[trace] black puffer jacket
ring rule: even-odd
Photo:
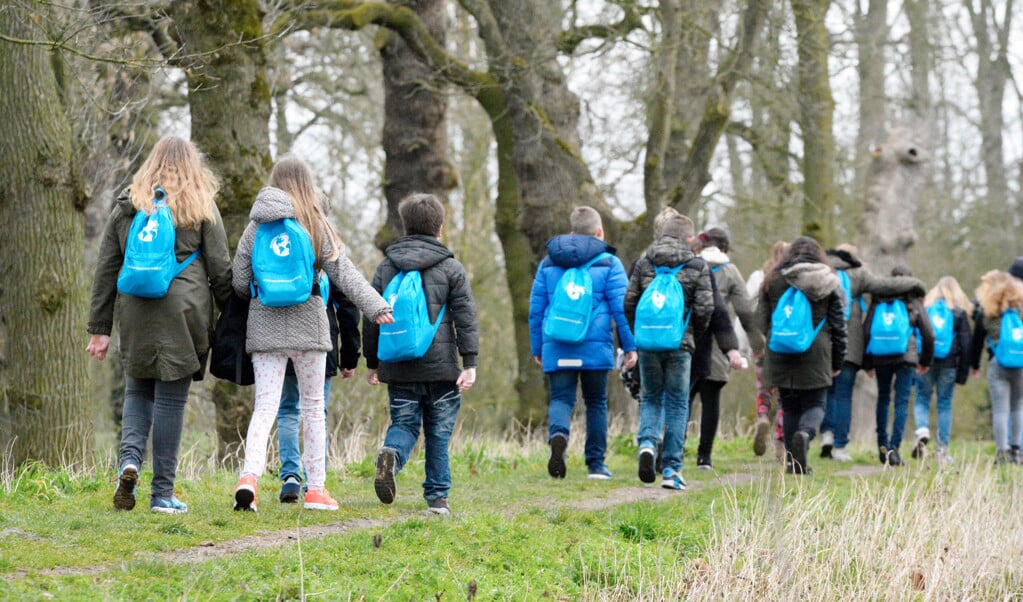
[[[419,235],[401,237],[385,250],[385,258],[377,268],[371,285],[381,292],[399,271],[420,270],[431,321],[435,320],[443,306],[447,306],[442,321],[430,348],[422,358],[398,363],[380,362],[377,357],[379,326],[369,319],[363,321],[364,351],[368,368],[378,370],[379,381],[389,383],[456,382],[461,372],[458,357],[462,357],[462,368],[476,367],[479,344],[479,333],[476,310],[467,274],[464,268],[437,238]]]
[[[330,305],[327,310],[328,323],[330,327],[332,350],[327,354],[326,377],[336,376],[339,370],[351,370],[356,368],[360,357],[361,337],[359,330],[360,313],[357,307],[337,288],[332,285],[330,293]]]

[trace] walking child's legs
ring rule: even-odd
[[[572,412],[577,398],[577,386],[582,372],[576,370],[563,370],[546,373],[549,379],[551,399],[548,410],[549,438],[557,434],[563,434],[567,439],[569,435]]]
[[[388,428],[383,447],[394,450],[397,455],[395,469],[396,474],[407,461],[418,439],[423,420],[422,403],[427,394],[427,389],[423,384],[401,383],[389,383],[388,388],[391,424]]]
[[[277,417],[278,446],[281,465],[280,476],[283,481],[290,476],[302,481],[301,451],[299,441],[300,396],[297,379],[293,366],[289,360],[286,370]]]
[[[588,467],[603,465],[606,453],[608,420],[607,407],[607,371],[601,370],[581,370],[579,379],[586,408],[586,419],[587,431],[584,452],[585,461]]]
[[[1006,370],[1009,384],[1010,393],[1009,408],[1009,445],[1018,448],[1023,448],[1023,369],[1018,369]]]
[[[122,413],[121,438],[119,448],[119,469],[131,463],[140,469],[145,456],[149,433],[152,425],[155,388],[155,381],[151,379],[137,379],[125,374],[125,396]]]
[[[663,406],[665,410],[665,427],[662,460],[663,468],[680,472],[682,467],[682,451],[688,419],[689,393],[689,379],[691,368],[691,355],[687,352],[679,350],[664,353],[665,383],[663,399]]]
[[[845,363],[840,373],[833,381],[832,387],[828,389],[825,410],[825,416],[820,430],[833,432],[834,437],[834,448],[844,448],[848,445],[852,411],[852,396],[857,373],[860,368],[850,363]]]
[[[876,424],[877,440],[878,446],[888,448],[889,446],[888,427],[888,412],[891,401],[892,384],[894,379],[895,366],[878,366],[875,371],[877,386],[876,417]]]
[[[936,386],[937,390],[938,441],[940,446],[947,448],[949,444],[952,421],[952,403],[954,392],[956,372],[956,367],[938,369]],[[935,372],[934,367],[928,373]]]
[[[422,415],[424,438],[425,464],[424,498],[428,501],[448,497],[452,484],[449,456],[449,445],[461,404],[461,396],[456,385],[452,383],[430,383],[426,386],[428,393],[422,404]]]
[[[911,396],[914,382],[915,370],[914,366],[902,365],[895,372],[894,389],[895,395],[894,416],[890,441],[890,449],[896,450],[900,447],[908,414],[909,400]]]
[[[756,396],[757,418],[768,418],[774,401],[774,389],[765,385],[762,379],[762,363],[755,363],[756,389]]]
[[[174,381],[155,381],[152,436],[153,476],[151,490],[152,497],[167,498],[173,497],[177,466],[183,427],[185,408],[192,377],[188,376]]]
[[[245,443],[245,457],[242,473],[259,477],[265,470],[267,446],[270,432],[277,414],[288,357],[284,353],[272,352],[255,352],[252,357],[255,379],[255,398],[253,414],[247,431]]]
[[[307,474],[307,484],[310,489],[319,489],[324,487],[326,475],[326,432],[324,408],[325,352],[319,351],[294,352],[291,356],[300,392],[300,407],[303,426],[303,464]]]
[[[923,375],[916,375],[915,380],[915,388],[916,392],[913,411],[914,419],[914,426],[917,432],[929,428],[930,403],[936,382],[936,374],[938,369],[933,368]]]
[[[719,422],[720,410],[720,393],[726,382],[704,379],[700,385],[699,390],[702,405],[700,435],[700,440],[696,455],[709,458],[712,452],[715,437]]]
[[[645,351],[639,351],[639,364],[641,388],[641,398],[639,410],[639,423],[637,437],[639,448],[650,447],[656,449],[661,438],[664,401],[664,369],[661,352]]]

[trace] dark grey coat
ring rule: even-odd
[[[368,368],[377,370],[381,383],[456,382],[463,368],[476,367],[479,347],[479,329],[475,305],[466,270],[437,238],[411,234],[399,239],[387,247],[384,259],[378,267],[372,282],[374,289],[382,292],[399,271],[420,270],[431,322],[435,320],[443,305],[447,307],[433,342],[425,355],[419,359],[394,363],[383,362],[378,359],[379,326],[369,319],[363,321],[363,349]],[[459,354],[463,360],[459,367]]]
[[[768,347],[765,351],[762,378],[766,386],[802,390],[828,388],[832,382],[832,373],[840,369],[846,355],[847,337],[843,295],[838,278],[829,266],[819,263],[799,263],[782,271],[782,277],[764,285],[761,291],[757,306],[758,321],[768,339],[771,331],[771,316],[780,298],[790,285],[804,292],[810,301],[815,325],[826,317],[827,321],[806,353],[789,355],[773,353]]]

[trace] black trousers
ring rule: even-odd
[[[783,431],[786,450],[791,451],[792,436],[798,431],[807,433],[811,440],[816,436],[824,417],[827,388],[802,390],[779,388],[779,397],[783,412]]]

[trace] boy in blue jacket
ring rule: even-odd
[[[541,262],[535,277],[531,293],[529,319],[532,354],[550,380],[551,397],[548,414],[550,454],[548,473],[555,478],[564,478],[566,474],[565,453],[568,441],[572,411],[576,400],[577,386],[581,386],[586,408],[587,433],[584,453],[590,479],[610,479],[612,475],[604,463],[607,443],[607,371],[615,368],[615,349],[612,321],[617,329],[627,368],[634,366],[638,358],[633,337],[624,312],[624,300],[629,281],[624,266],[614,254],[617,250],[606,243],[600,215],[591,207],[581,206],[574,209],[570,217],[571,234],[555,236],[547,244],[548,256]],[[560,340],[556,326],[544,324],[565,270],[586,266],[592,283],[592,313],[582,341],[573,343]]]

